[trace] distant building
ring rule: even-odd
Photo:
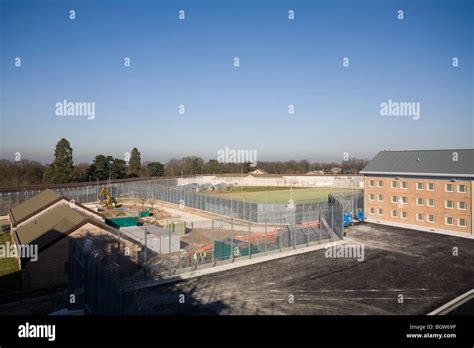
[[[330,170],[331,174],[336,175],[341,174],[342,170],[342,168],[338,167],[334,167]]]
[[[408,227],[436,231],[446,231],[473,235],[474,227],[473,223],[474,205],[473,191],[474,187],[474,149],[467,150],[431,150],[409,151],[383,151],[378,153],[361,172],[364,176],[364,184],[365,190],[364,205],[369,221],[391,224],[396,224]]]
[[[267,172],[261,169],[257,169],[253,171],[248,174],[256,175],[255,174],[259,175],[264,174],[268,174]]]
[[[312,170],[314,171],[310,171],[305,174],[307,175],[324,175],[324,170]]]

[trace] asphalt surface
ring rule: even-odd
[[[349,228],[346,239],[349,245],[364,245],[364,261],[346,257],[332,258],[325,256],[325,250],[320,250],[174,283],[140,290],[132,294],[133,304],[129,313],[152,314],[185,314],[189,315],[216,314],[325,315],[424,315],[474,287],[474,240],[373,224],[365,224]]]

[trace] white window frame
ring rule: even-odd
[[[408,204],[408,197],[406,196],[401,196],[402,205],[403,204]]]
[[[391,181],[391,188],[394,189],[398,188],[398,182],[396,181]]]
[[[424,217],[422,213],[417,213],[416,216],[416,221],[424,221]],[[419,219],[419,217],[421,214],[421,219]]]
[[[406,189],[404,190],[408,189],[408,182],[404,181],[402,182],[401,183],[400,188],[402,189]],[[407,187],[403,187],[403,184],[407,185],[405,186]]]
[[[448,200],[446,200],[445,203],[445,208],[448,209],[454,209],[454,201]],[[452,204],[452,206],[450,207],[448,206],[448,202],[451,202]]]
[[[369,180],[369,187],[375,187],[375,180]]]
[[[384,187],[383,180],[378,180],[377,185],[377,187],[381,187],[380,188]]]
[[[467,228],[467,220],[464,218],[459,218],[458,221],[458,226],[463,228]],[[464,220],[465,224],[463,225],[460,224],[461,220]]]
[[[450,192],[454,192],[454,184],[449,184],[445,184],[445,192]],[[453,186],[452,187],[452,190],[449,191],[448,188],[449,185]]]
[[[391,217],[393,218],[397,218],[398,217],[398,213],[397,210],[392,210],[391,213]]]
[[[424,201],[422,197],[417,197],[416,201],[416,205],[418,206],[422,206],[424,205]],[[421,204],[419,203],[419,199],[421,199]]]
[[[460,193],[466,193],[467,191],[467,186],[464,184],[461,184],[457,185],[457,192]],[[464,191],[460,191],[460,187],[464,187]]]
[[[417,182],[416,185],[416,190],[424,190],[424,186],[423,182]],[[421,184],[421,188],[419,188],[419,184]]]
[[[454,225],[454,218],[450,217],[445,217],[445,225],[449,225],[450,226]],[[448,223],[448,219],[450,218],[452,222],[450,223]]]
[[[435,191],[435,183],[428,183],[427,188],[428,191]],[[430,189],[430,185],[433,185],[433,189]]]
[[[427,206],[430,207],[435,207],[436,201],[435,199],[427,199]],[[433,205],[430,205],[430,200],[434,201],[433,202]]]
[[[379,216],[383,216],[384,214],[382,207],[381,209],[380,207],[377,211],[377,215]],[[381,214],[380,212],[381,210]]]
[[[384,202],[384,195],[382,194],[378,194],[377,197],[377,201],[380,202]],[[382,197],[382,199],[379,198]]]
[[[430,223],[434,223],[436,222],[436,218],[435,215],[432,214],[428,214],[427,218],[427,222]],[[433,221],[430,221],[430,217],[432,216],[433,217]]]
[[[369,201],[375,201],[375,194],[371,193],[369,193]]]
[[[408,219],[408,213],[406,211],[402,211],[400,215],[400,218],[405,220]],[[403,215],[405,214],[406,216],[404,217]]]
[[[457,204],[457,209],[460,210],[467,210],[467,205],[465,201],[458,201]],[[461,203],[464,203],[465,208],[462,208],[460,207]]]
[[[398,202],[398,196],[391,196],[391,203],[393,203],[397,204]],[[395,197],[395,201],[394,199]]]
[[[369,209],[369,213],[371,214],[375,214],[375,208],[374,207],[370,207]]]

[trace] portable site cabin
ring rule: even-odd
[[[157,254],[168,254],[170,251],[170,237],[171,239],[171,252],[176,252],[180,250],[180,236],[177,234],[154,225],[147,225],[145,226],[124,227],[120,228],[120,232],[138,242],[149,250]]]
[[[161,225],[162,223],[164,229],[168,231],[174,232],[180,236],[184,236],[186,232],[186,226],[185,221],[178,219],[171,219],[161,222]]]

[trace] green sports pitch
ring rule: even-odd
[[[291,190],[287,187],[272,187],[250,186],[242,186],[229,189],[224,189],[220,191],[211,193],[209,194],[229,198],[262,203],[287,203],[292,198],[295,202],[302,201],[326,201],[329,193],[357,191],[356,189],[326,188],[327,187],[313,188],[294,188]]]

